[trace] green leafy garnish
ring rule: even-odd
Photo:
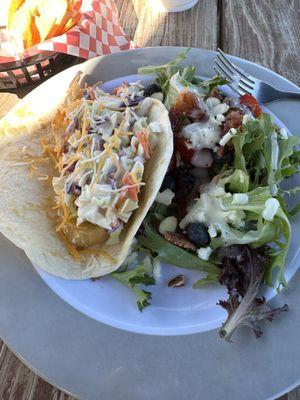
[[[214,87],[225,84],[227,82],[226,79],[219,75],[216,76],[208,80],[201,81],[200,83],[196,84],[193,83],[193,80],[189,81],[185,79],[183,73],[182,75],[179,71],[170,78],[167,89],[165,87],[164,93],[166,97],[164,102],[165,106],[169,109],[175,104],[177,98],[182,91],[188,88],[189,91],[194,93],[201,97],[208,95]]]
[[[161,235],[155,232],[154,229],[147,225],[146,224],[145,229],[143,234],[138,236],[138,240],[141,245],[145,248],[151,251],[153,255],[158,256],[160,260],[187,269],[198,270],[202,272],[212,273],[213,272],[218,272],[216,265],[208,261],[203,260],[181,248],[180,248],[164,239]]]
[[[236,204],[233,196],[224,195],[221,199],[221,207],[224,212],[236,211],[238,210],[244,212],[246,221],[251,221],[254,227],[250,230],[242,229],[234,229],[228,224],[220,224],[221,235],[212,239],[211,244],[212,248],[224,247],[235,244],[241,244],[239,245],[249,244],[253,247],[260,247],[267,244],[273,244],[269,247],[270,261],[265,276],[265,280],[267,284],[272,285],[272,279],[278,280],[279,285],[285,285],[285,281],[283,273],[283,269],[286,256],[290,244],[291,232],[291,227],[288,219],[277,200],[272,198],[269,187],[259,187],[247,193],[248,200],[246,204]],[[273,216],[268,219],[264,214],[269,200],[275,202],[273,209],[277,208]],[[273,271],[277,271],[274,277]]]
[[[260,186],[269,186],[272,195],[277,195],[278,191],[278,186],[282,180],[298,172],[300,160],[300,154],[296,150],[296,146],[300,144],[300,137],[292,136],[286,139],[281,136],[278,128],[274,123],[272,117],[268,114],[262,113],[259,118],[253,120],[244,125],[242,131],[240,131],[231,139],[235,149],[234,168],[242,170],[250,176],[250,190]]]
[[[249,188],[249,176],[247,172],[239,169],[233,170],[235,171],[230,170],[226,173],[226,177],[223,173],[223,175],[219,182],[223,186],[227,188],[228,186],[228,190],[233,193],[244,193],[248,192]]]
[[[140,67],[138,70],[138,74],[145,75],[152,74],[156,74],[157,78],[156,81],[162,88],[164,92],[167,88],[170,78],[179,71],[179,72],[183,72],[184,68],[178,65],[185,59],[190,48],[186,48],[181,52],[177,55],[175,59],[166,64],[157,66],[152,66]],[[184,74],[190,76],[192,66],[191,66],[189,71]]]
[[[207,273],[207,275],[196,282],[193,286],[193,288],[197,289],[210,284],[214,284],[218,281],[218,277],[220,273],[220,272],[219,268],[218,271],[211,272]]]
[[[134,268],[124,271],[111,273],[110,276],[127,287],[132,289],[137,298],[137,305],[140,311],[143,311],[144,308],[150,305],[151,296],[151,292],[141,289],[139,285],[149,286],[151,285],[155,285],[156,283],[155,279],[151,276],[149,274],[148,270],[143,263]]]
[[[223,85],[227,83],[227,79],[219,75],[217,75],[212,78],[207,80],[203,80],[195,76],[196,69],[192,64],[185,67],[179,65],[182,61],[186,59],[188,51],[191,49],[187,48],[178,54],[176,58],[165,65],[141,67],[138,69],[138,73],[143,75],[152,74],[156,74],[156,83],[161,87],[165,97],[165,105],[169,110],[175,102],[178,96],[183,90],[187,88],[201,97],[209,94],[215,87]]]

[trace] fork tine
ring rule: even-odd
[[[233,91],[242,96],[243,95],[247,93],[249,93],[240,83],[240,81],[236,83],[234,86],[233,82],[234,83],[230,75],[221,67],[219,63],[215,60],[215,64],[213,67],[216,72],[221,75],[224,76],[229,79],[228,85]]]
[[[250,88],[249,90],[249,86],[245,85],[243,81],[241,80],[238,85],[240,88],[241,89],[245,91],[246,93],[251,94],[252,94],[252,92],[253,88]]]
[[[221,61],[223,61],[224,64],[225,62],[227,66],[231,68],[231,70],[236,72],[240,74],[242,77],[246,79],[253,85],[255,84],[255,81],[249,77],[246,73],[239,68],[233,63],[230,60],[226,54],[219,48],[218,49],[218,56]]]
[[[247,92],[239,86],[238,86],[237,90],[232,84],[228,84],[229,87],[241,96],[245,95]]]
[[[239,95],[242,95],[246,93],[241,91],[236,85],[234,86],[230,76],[225,72],[223,72],[223,69],[217,67],[218,64],[213,66],[214,70],[219,74],[223,76],[226,75],[225,77],[228,78],[228,84],[227,84],[233,91]]]
[[[239,93],[240,91],[241,95],[250,94],[252,94],[244,88],[239,84],[238,83]]]
[[[239,83],[240,83],[244,86],[245,90],[252,91],[253,91],[254,87],[253,89],[253,86],[252,86],[247,83],[242,79],[240,79]]]
[[[222,66],[223,64],[223,70],[225,69],[229,71],[229,73],[231,76],[233,75],[237,78],[242,82],[244,83],[244,85],[248,87],[248,89],[252,91],[254,88],[252,83],[251,83],[249,79],[247,83],[245,80],[238,70],[233,68],[231,63],[227,62],[227,59],[222,57],[219,53],[217,56],[217,59]],[[233,77],[232,80],[234,80]]]
[[[235,84],[233,85],[236,86],[241,82],[241,76],[239,75],[226,64],[224,62],[218,55],[216,60],[214,61],[217,66],[221,69],[226,76],[230,78],[231,82]],[[250,90],[253,90],[253,88],[248,85]]]
[[[226,73],[226,77],[230,77],[232,83],[236,83],[235,84],[234,86],[238,86],[240,90],[240,91],[235,90],[237,91],[236,92],[243,95],[244,94],[249,93],[251,94],[254,88],[248,83],[243,80],[245,79],[241,79],[241,76],[236,74],[232,69],[229,69],[229,67],[226,63],[225,65],[223,61],[219,56],[216,61],[215,59],[215,64],[221,69],[223,73]],[[237,79],[234,79],[232,75],[231,76],[232,72]]]
[[[228,79],[232,82],[233,81],[232,77],[228,71],[216,60],[214,62],[215,64],[214,69],[218,68],[219,69],[218,73],[219,73]]]

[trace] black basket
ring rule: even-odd
[[[0,63],[0,91],[13,91],[29,85],[35,85],[47,79],[70,66],[83,61],[83,59],[69,55],[47,51],[45,51],[33,56],[16,61],[4,63]]]

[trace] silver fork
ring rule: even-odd
[[[239,95],[250,94],[254,96],[259,103],[267,103],[284,98],[293,99],[300,99],[300,88],[298,92],[287,92],[281,91],[266,83],[248,74],[231,62],[227,55],[220,49],[218,49],[217,57],[214,61],[214,70],[219,74],[225,77],[229,81],[228,85]]]

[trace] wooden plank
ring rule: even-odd
[[[158,1],[154,0],[116,0],[116,4],[119,10],[121,23],[126,32],[128,33],[137,45],[141,47],[154,46],[191,46],[212,49],[216,49],[217,45],[218,31],[218,0],[200,0],[198,4],[192,9],[179,13],[168,13],[159,10]]]
[[[0,339],[0,399],[3,400],[76,400],[75,397],[71,396],[49,384],[25,366],[7,347]]]
[[[2,118],[15,104],[19,101],[18,97],[14,94],[8,93],[1,93],[0,110],[0,118]]]
[[[289,393],[288,392],[287,399],[285,400],[299,400],[300,398],[300,387],[299,387],[295,389]]]
[[[300,16],[300,0],[290,0],[286,1],[278,0],[262,0],[258,1],[248,0],[223,0],[221,3],[221,15],[220,46],[224,51],[237,56],[248,59],[271,69],[286,77],[300,86],[300,55],[299,51],[300,45],[300,30],[299,26]]]
[[[219,46],[228,52],[264,65],[284,75],[299,84],[300,56],[298,50],[300,46],[300,29],[298,25],[300,18],[300,0],[289,0],[284,2],[280,0],[200,0],[197,6],[192,10],[177,14],[168,14],[158,11],[153,5],[157,0],[116,0],[121,22],[125,30],[132,38],[138,46],[173,45],[180,46],[190,46],[215,49]],[[53,387],[31,371],[0,341],[0,400],[75,400],[75,398]],[[0,117],[6,113],[18,100],[15,95],[0,93]],[[278,400],[300,400],[300,389],[296,389],[287,395],[283,396]]]

